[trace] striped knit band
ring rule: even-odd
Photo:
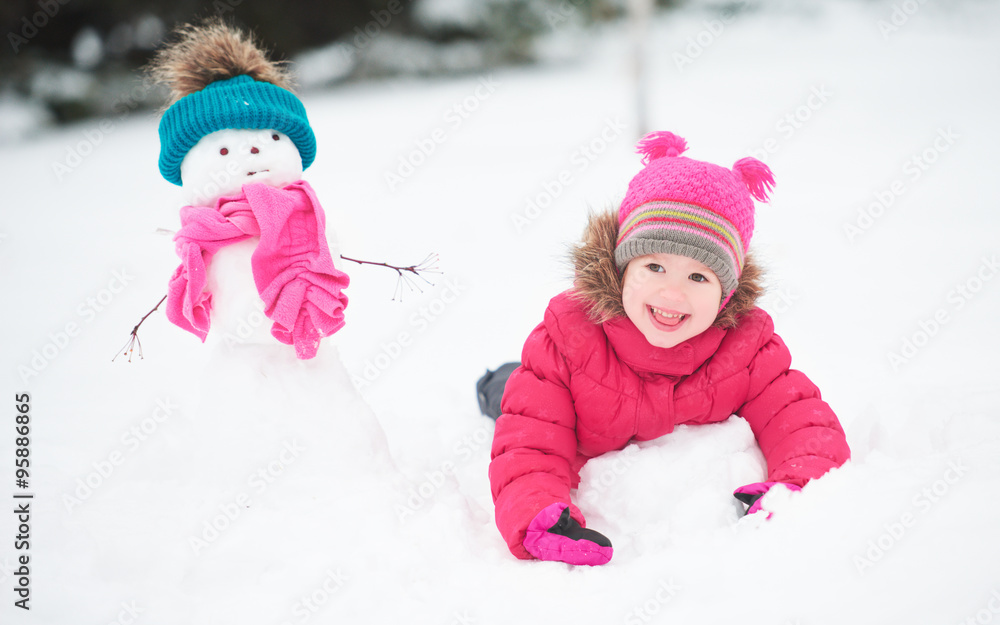
[[[717,213],[695,205],[670,201],[651,201],[636,207],[621,223],[615,253],[616,264],[621,272],[634,257],[656,253],[678,254],[695,259],[710,268],[721,282],[725,302],[735,290],[744,265],[745,253],[739,232],[731,222]]]

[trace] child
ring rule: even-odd
[[[551,299],[543,320],[524,343],[522,362],[505,383],[489,372],[479,384],[481,405],[490,406],[501,388],[503,395],[494,438],[489,472],[498,528],[515,556],[590,565],[605,564],[613,556],[610,540],[586,527],[584,517],[569,496],[579,482],[579,470],[590,458],[625,447],[631,440],[651,440],[671,432],[675,425],[718,422],[737,414],[748,421],[768,463],[768,481],[738,488],[734,495],[757,513],[763,493],[777,484],[794,490],[849,460],[850,453],[842,427],[814,384],[803,374],[789,368],[791,358],[766,312],[755,307],[760,271],[745,253],[754,228],[754,198],[765,202],[774,180],[767,166],[751,157],[737,161],[732,170],[680,156],[687,142],[670,132],[651,133],[638,144],[645,168],[633,178],[618,212],[593,216],[574,255],[576,273],[574,288]]]

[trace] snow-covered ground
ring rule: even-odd
[[[30,613],[16,608],[18,515],[0,514],[2,623],[649,623],[1000,623],[1000,387],[998,383],[1000,214],[995,184],[1000,6],[992,2],[904,2],[756,4],[724,21],[694,9],[657,20],[649,52],[651,126],[687,137],[692,157],[728,164],[749,153],[768,161],[778,179],[772,205],[760,207],[753,248],[769,270],[768,308],[799,367],[818,384],[846,427],[855,459],[795,495],[769,500],[773,519],[740,518],[731,490],[763,477],[762,459],[743,421],[689,428],[590,462],[577,498],[591,526],[613,539],[616,557],[602,568],[514,560],[493,525],[487,473],[492,422],[478,414],[473,385],[485,369],[515,359],[549,298],[570,284],[565,247],[580,235],[588,209],[613,206],[640,165],[632,149],[637,136],[626,25],[595,34],[585,62],[450,79],[353,85],[305,98],[320,150],[307,176],[327,210],[330,232],[346,255],[408,265],[436,251],[443,274],[399,303],[391,300],[396,278],[384,269],[350,265],[348,325],[309,362],[296,362],[290,348],[241,345],[216,336],[205,346],[155,313],[141,329],[145,360],[110,361],[136,322],[159,299],[177,262],[168,230],[178,227],[179,192],[158,176],[156,117],[144,114],[85,123],[2,148],[0,163],[5,189],[0,225],[4,415],[0,438],[0,497],[30,492]],[[15,394],[31,394],[30,489],[14,486]]]

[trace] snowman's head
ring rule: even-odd
[[[212,205],[218,198],[238,193],[245,184],[260,183],[281,187],[301,179],[303,172],[302,160],[299,151],[292,140],[283,132],[273,129],[223,129],[205,135],[188,151],[180,165],[181,180],[186,202],[195,205]]]
[[[161,146],[159,165],[161,173],[169,182],[182,186],[190,203],[210,205],[218,198],[239,191],[243,184],[260,182],[278,186],[300,179],[304,170],[310,166],[316,156],[316,141],[301,101],[287,89],[243,74],[229,79],[215,81],[179,99],[166,110],[160,122],[159,131]]]

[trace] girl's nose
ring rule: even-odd
[[[682,281],[675,279],[665,279],[660,286],[659,291],[660,296],[670,300],[682,300],[684,297],[683,285]]]

